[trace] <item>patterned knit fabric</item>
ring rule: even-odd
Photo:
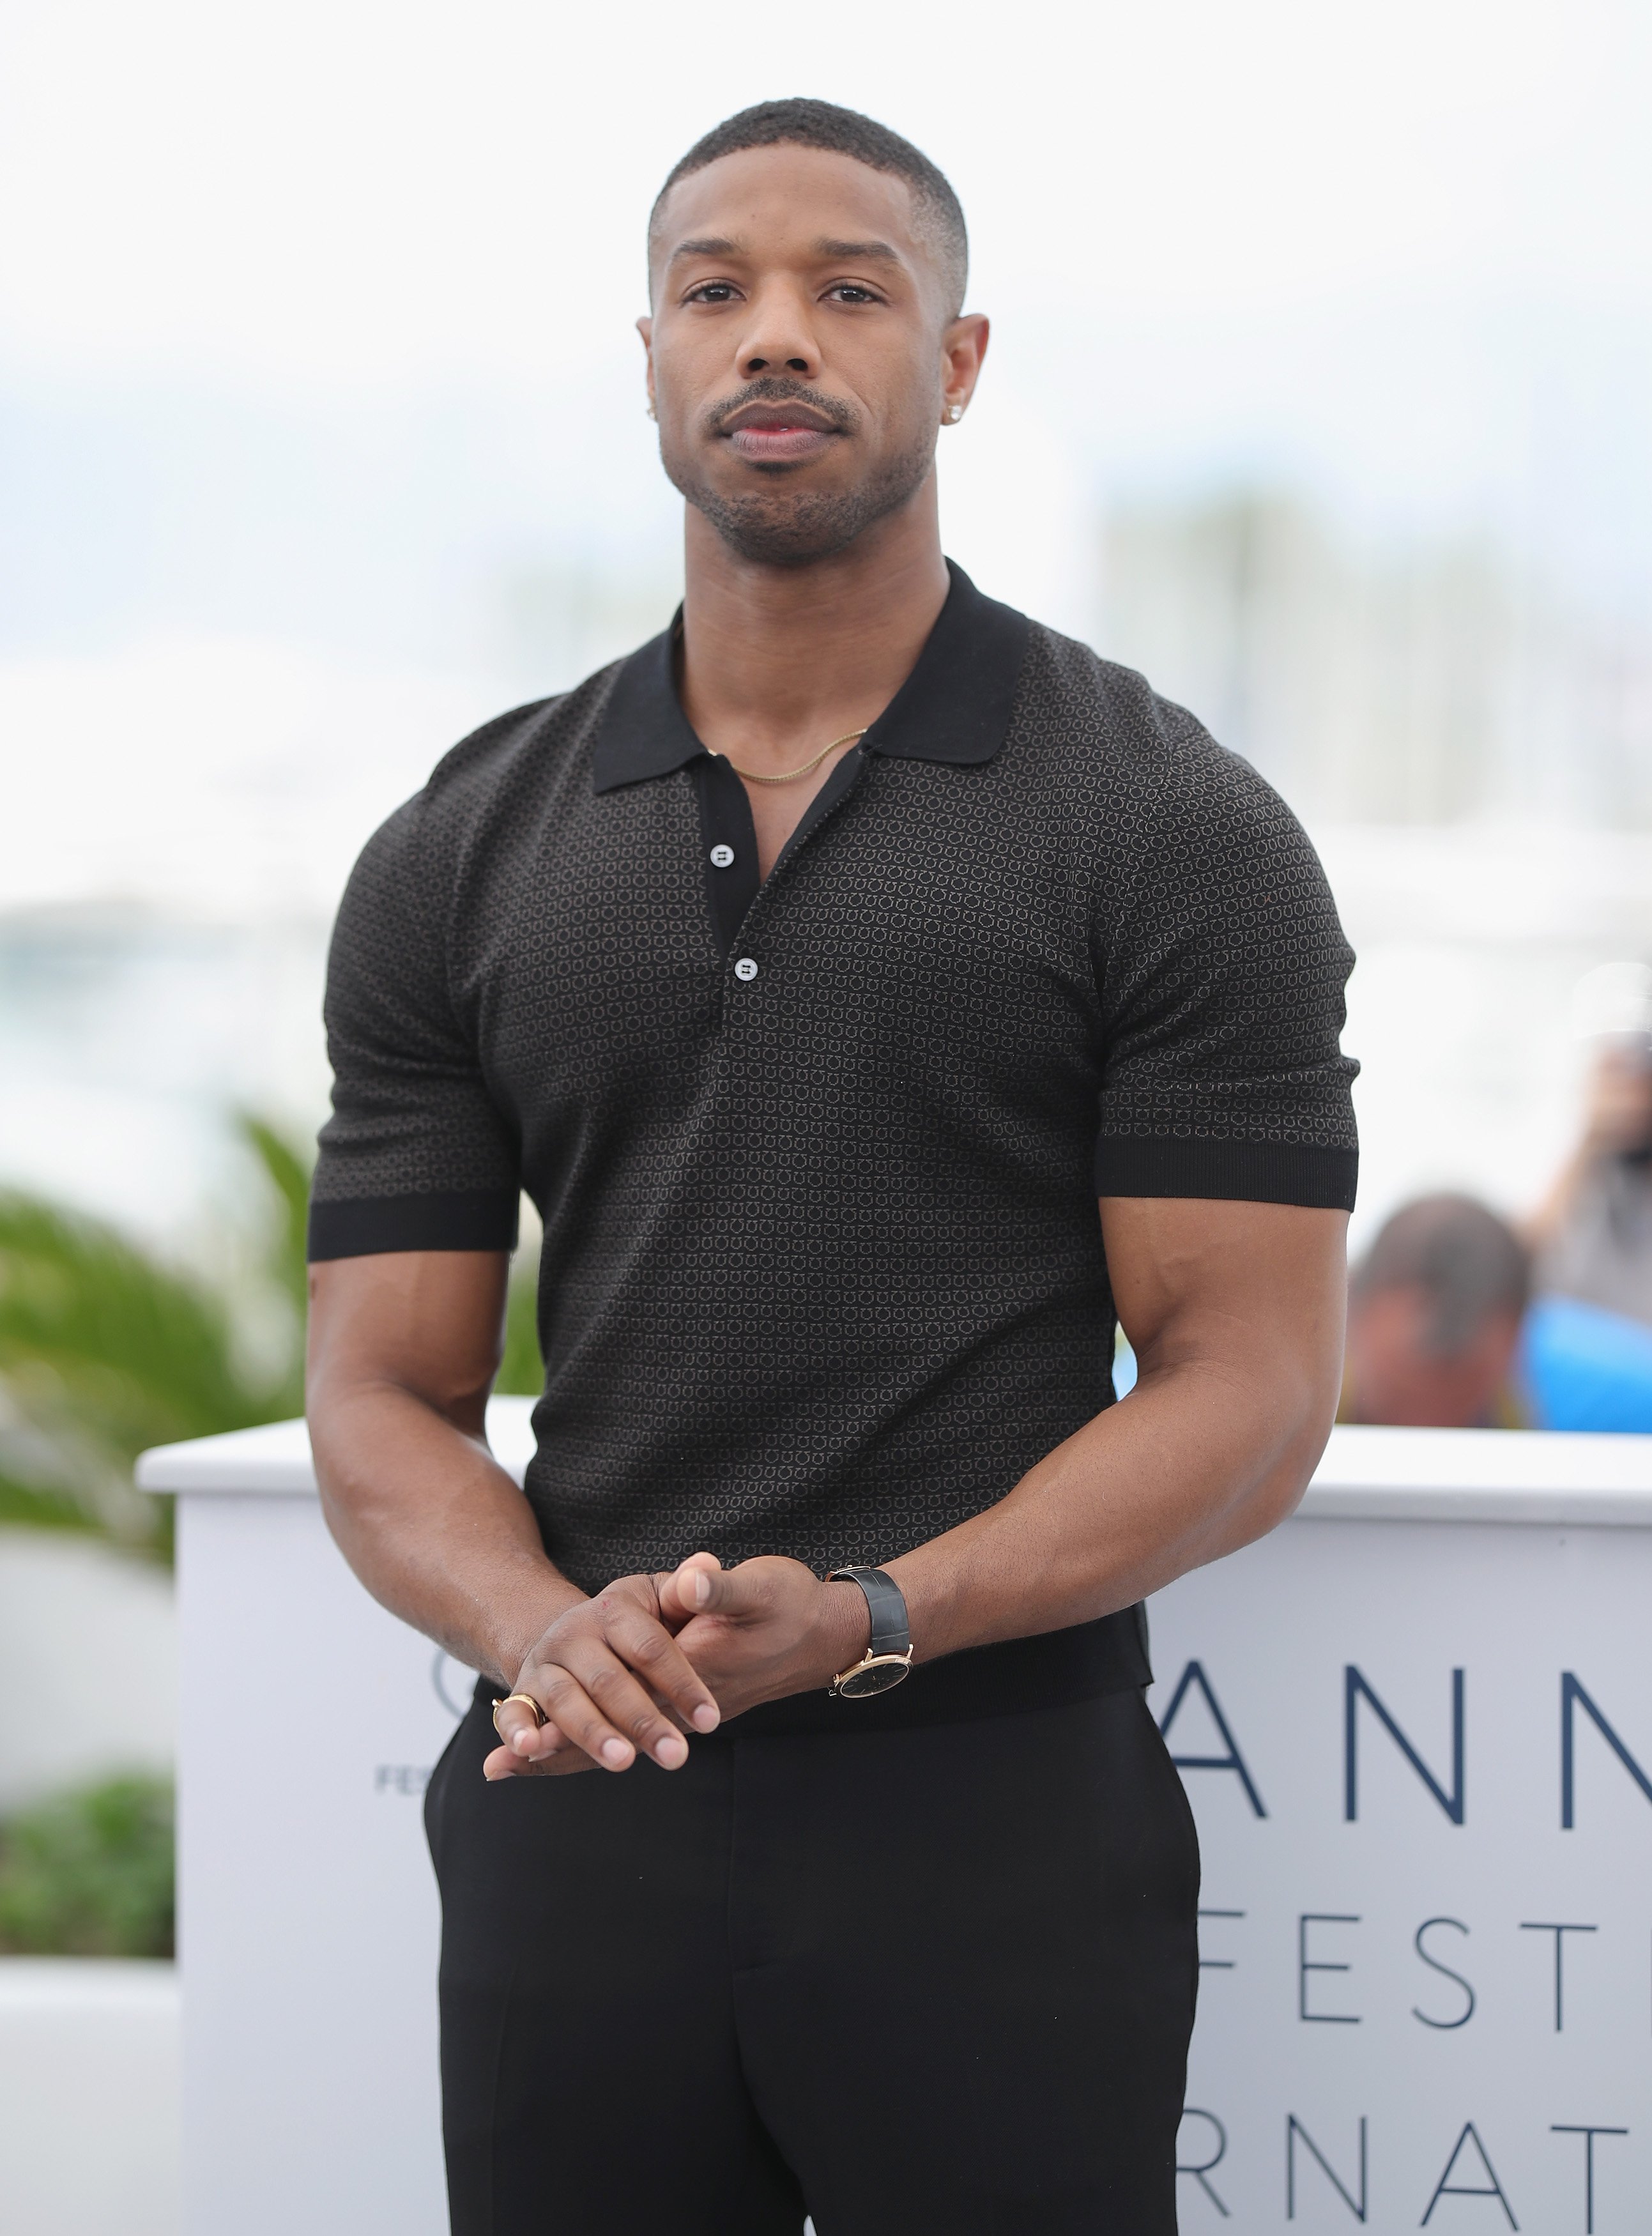
[[[755,896],[720,938],[708,843],[708,761],[675,702],[668,638],[556,699],[503,716],[460,746],[367,845],[340,907],[326,1007],[337,1084],[315,1181],[312,1255],[510,1245],[520,1187],[544,1220],[539,1318],[547,1375],[528,1488],[552,1557],[584,1588],[708,1548],[725,1561],[780,1551],[816,1567],[888,1560],[1001,1499],[1027,1468],[1111,1400],[1112,1313],[1096,1194],[1223,1197],[1347,1207],[1356,1164],[1350,1062],[1338,1049],[1350,955],[1315,854],[1287,809],[1257,774],[1135,675],[981,597],[956,569],[952,595],[910,684],[839,773],[767,882],[756,888],[742,794],[726,811],[730,846]]]

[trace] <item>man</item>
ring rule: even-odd
[[[462,745],[367,847],[339,914],[327,1004],[338,1086],[316,1179],[312,1424],[329,1519],[369,1588],[484,1674],[476,1704],[435,1774],[427,1815],[443,1900],[444,2127],[458,2236],[779,2236],[812,2214],[820,2236],[1174,2229],[1174,2152],[1195,1980],[1196,1851],[1185,1800],[1145,1707],[1144,1594],[1269,1529],[1295,1503],[1326,1438],[1337,1393],[1354,1133],[1338,1036],[1348,955],[1313,853],[1271,792],[1139,679],[983,596],[940,553],[933,450],[973,397],[989,330],[963,310],[965,232],[951,188],[908,143],[855,114],[805,101],[767,103],[719,127],[675,167],[654,210],[644,348],[664,467],[688,501],[686,599],[671,631],[569,694],[503,717]],[[539,1323],[547,1373],[525,1498],[482,1439],[520,1186],[545,1222]],[[1142,1365],[1136,1393],[1111,1407],[1115,1302]]]
[[[1527,1252],[1510,1227],[1487,1207],[1467,1196],[1446,1194],[1418,1199],[1392,1215],[1351,1277],[1342,1417],[1352,1422],[1393,1425],[1456,1427],[1519,1425],[1513,1391],[1516,1358],[1530,1281]]]

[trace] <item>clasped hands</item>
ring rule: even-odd
[[[689,1733],[709,1733],[722,1720],[762,1701],[825,1686],[865,1650],[871,1626],[864,1595],[852,1582],[824,1583],[800,1561],[760,1556],[725,1570],[712,1554],[697,1552],[671,1572],[622,1578],[594,1596],[574,1601],[550,1624],[530,1651],[511,1688],[536,1700],[549,1720],[538,1727],[524,1703],[510,1700],[497,1713],[501,1744],[485,1758],[486,1778],[558,1775],[598,1767],[623,1772],[642,1753],[667,1770],[687,1761]]]

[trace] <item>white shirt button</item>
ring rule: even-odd
[[[718,869],[726,869],[733,865],[735,858],[733,848],[727,844],[720,843],[711,848],[709,857],[712,865]]]
[[[734,977],[742,983],[749,983],[756,977],[759,967],[755,960],[748,957],[742,957],[736,961],[734,966]]]

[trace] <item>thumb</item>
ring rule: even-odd
[[[688,1555],[674,1571],[661,1580],[658,1589],[661,1617],[668,1624],[681,1626],[696,1616],[716,1611],[723,1601],[727,1580],[715,1555],[703,1551]]]

